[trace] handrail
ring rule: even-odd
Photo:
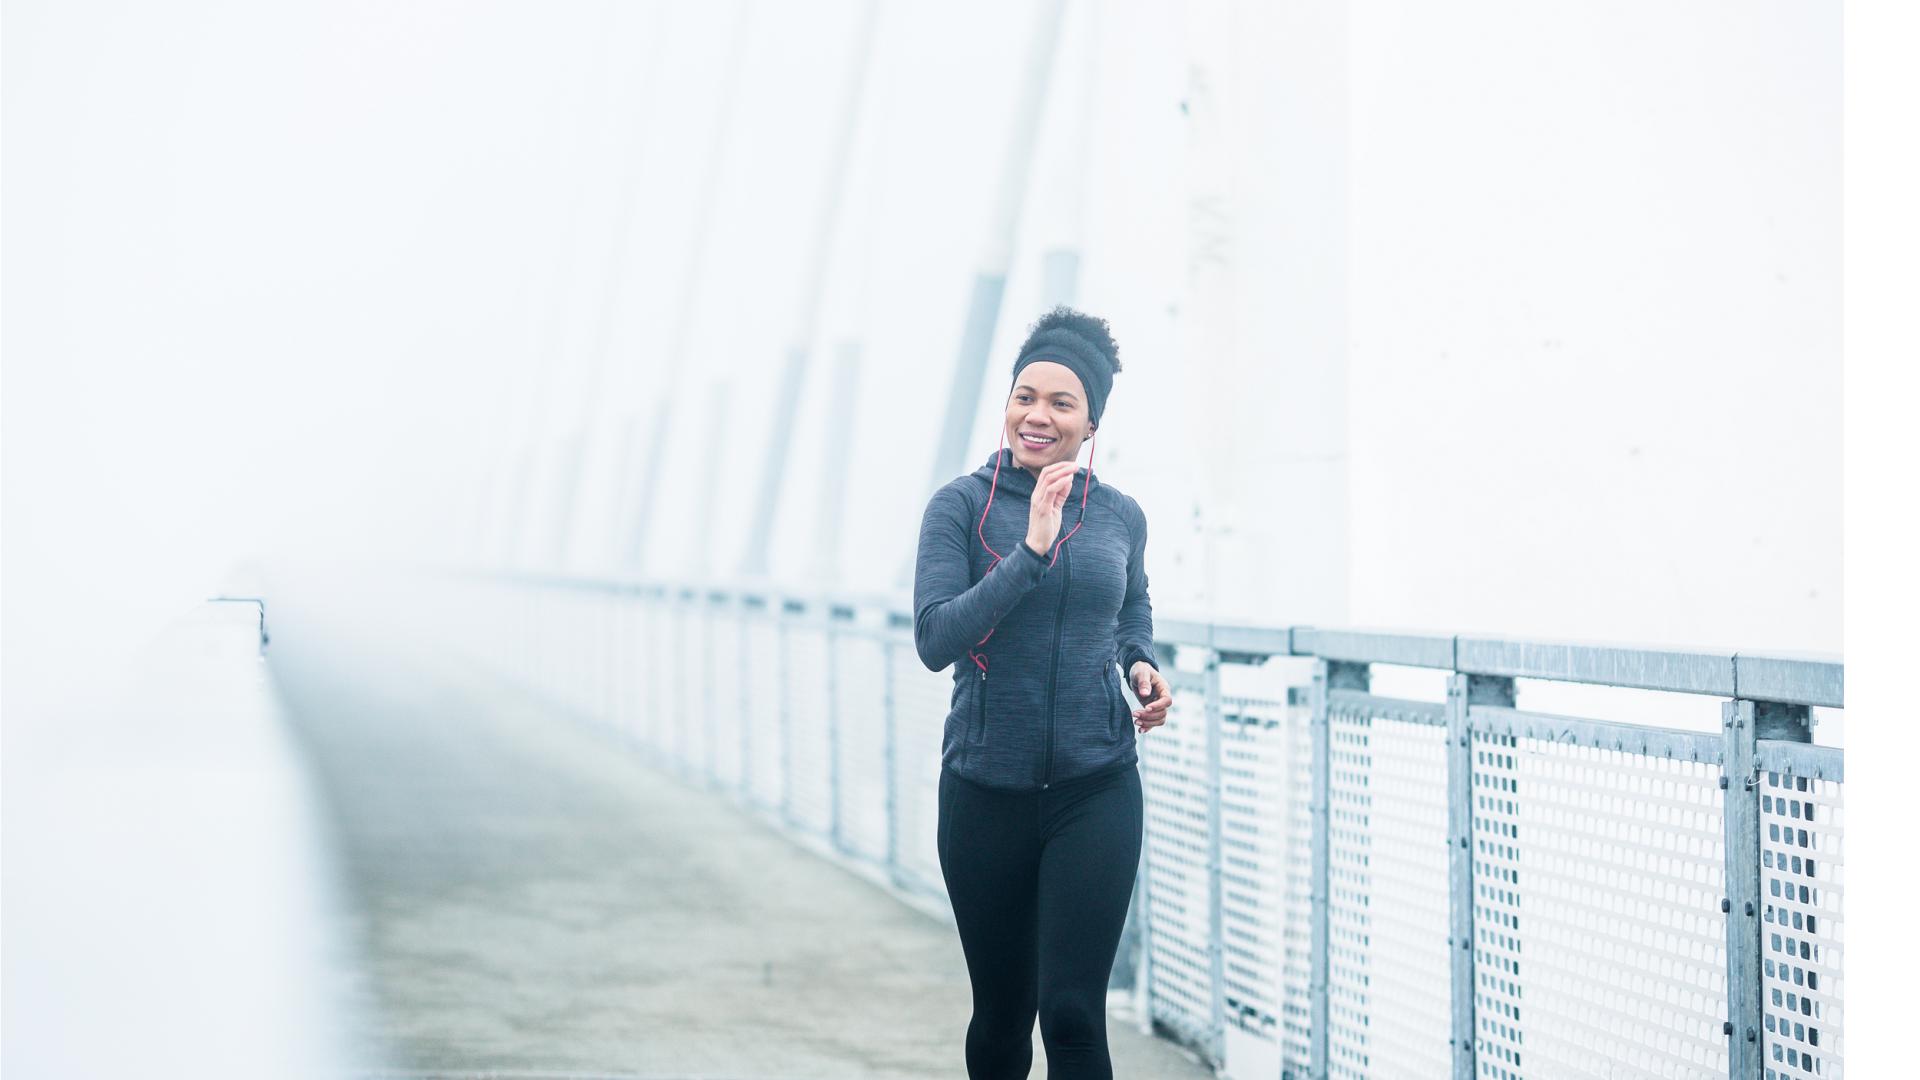
[[[1364,627],[1231,622],[1156,613],[1155,646],[1170,681],[1186,692],[1186,724],[1142,746],[1151,824],[1132,933],[1137,1015],[1220,1064],[1239,1054],[1281,1053],[1286,1064],[1246,1068],[1324,1080],[1337,1057],[1365,1044],[1396,1058],[1392,1069],[1470,1080],[1482,1055],[1521,1077],[1518,1021],[1520,928],[1574,950],[1572,961],[1529,950],[1528,964],[1612,993],[1613,961],[1577,971],[1579,943],[1597,934],[1691,995],[1661,1039],[1624,1040],[1618,1049],[1635,1055],[1724,1054],[1729,1076],[1751,1076],[1769,1052],[1839,1064],[1840,992],[1844,751],[1810,743],[1814,707],[1843,708],[1844,665],[1838,656]],[[797,835],[827,837],[829,857],[874,861],[904,896],[928,894],[925,838],[931,812],[924,773],[904,755],[924,756],[945,690],[914,659],[909,597],[756,581],[670,579],[455,568],[456,578],[550,588],[557,607],[509,605],[515,638],[506,662],[531,665],[539,683],[624,725],[618,639],[582,655],[571,636],[650,625],[577,619],[581,599],[615,613],[632,598],[671,612],[674,649],[706,649],[686,628],[717,616],[741,630],[721,646],[755,671],[700,744],[674,726],[655,747],[675,766],[718,783],[720,762],[747,804],[771,811]],[[1523,679],[1720,697],[1720,728],[1702,731],[1529,709]],[[759,679],[792,661],[763,644],[798,634],[828,650],[826,707],[801,710]],[[1553,1069],[1598,1050],[1566,1032],[1585,1023],[1534,1008],[1526,1060]],[[1446,673],[1445,703],[1374,692],[1373,665]],[[1353,994],[1413,995],[1415,1027],[1354,1028]],[[1257,668],[1281,657],[1312,662],[1272,672],[1286,685],[1248,697],[1223,691],[1223,668]],[[883,675],[842,673],[834,659],[844,647],[878,658]],[[1274,903],[1287,910],[1283,971],[1264,923]],[[885,839],[846,840],[859,814],[880,815]],[[1505,972],[1480,1013],[1481,965]],[[1373,948],[1389,973],[1375,982],[1355,964]],[[544,648],[546,612],[568,629]],[[690,694],[691,668],[670,678],[676,693]],[[1699,951],[1723,936],[1723,964]]]
[[[1278,656],[1314,657],[1343,662],[1420,667],[1463,674],[1527,678],[1843,709],[1844,661],[1839,655],[1800,651],[1733,652],[1676,645],[1652,646],[1598,640],[1519,638],[1385,628],[1217,622],[1202,618],[1156,617],[1155,638],[1161,643],[1209,648],[1247,658]],[[567,588],[662,594],[729,603],[746,596],[765,597],[770,608],[793,605],[877,609],[897,627],[913,625],[910,599],[894,592],[855,591],[724,579],[655,579],[637,576],[573,574],[525,570],[465,569],[450,571],[459,576],[492,577]]]

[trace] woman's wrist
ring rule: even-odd
[[[1031,537],[1022,542],[1030,553],[1035,555],[1036,557],[1044,559],[1048,558],[1046,551],[1047,545],[1043,543],[1035,543]]]

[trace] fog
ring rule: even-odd
[[[1512,5],[1067,4],[1058,21],[1012,0],[963,5],[348,3],[8,3],[5,40],[4,692],[8,779],[108,728],[146,647],[212,594],[256,588],[273,567],[375,561],[689,580],[742,575],[761,551],[768,581],[864,593],[900,590],[927,495],[994,452],[1011,359],[1030,322],[1059,300],[1109,319],[1123,359],[1092,467],[1147,510],[1156,611],[1169,616],[1733,649],[1841,651],[1840,18],[1833,8],[1782,3]],[[985,366],[959,465],[941,456],[956,363]],[[984,359],[962,344],[981,281],[1005,277]],[[805,352],[804,381],[782,390],[792,350]]]

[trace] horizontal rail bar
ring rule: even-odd
[[[1844,755],[1841,748],[1796,742],[1761,739],[1757,741],[1754,761],[1761,771],[1782,773],[1844,783]]]
[[[1395,632],[1382,630],[1302,627],[1295,632],[1293,645],[1296,653],[1333,660],[1450,669],[1454,666],[1454,637],[1449,635]]]
[[[1744,654],[1682,647],[1654,647],[1599,641],[1518,639],[1371,628],[1211,623],[1201,618],[1156,619],[1156,640],[1163,643],[1213,649],[1235,662],[1285,655],[1418,667],[1472,673],[1843,708],[1844,661],[1839,656],[1816,653],[1773,652]],[[603,590],[687,602],[763,604],[774,612],[796,605],[803,610],[840,608],[873,609],[882,622],[894,626],[912,626],[911,598],[896,592],[861,592],[780,587],[762,581],[720,580],[693,582],[511,570],[452,570],[447,573],[557,588]]]
[[[1468,730],[1484,734],[1507,735],[1602,749],[1632,752],[1649,756],[1719,765],[1724,762],[1724,737],[1718,733],[1703,733],[1526,711],[1502,706],[1470,705],[1468,715]]]
[[[1443,726],[1447,723],[1444,704],[1390,697],[1348,688],[1334,688],[1327,691],[1328,712],[1359,711],[1373,718]]]
[[[1734,658],[1736,686],[1735,697],[1835,708],[1843,707],[1844,665],[1836,658],[1819,654],[1776,653],[1772,654],[1736,654]]]
[[[1283,626],[1270,626],[1213,624],[1211,644],[1214,649],[1223,653],[1260,657],[1287,656],[1293,653],[1295,628]]]
[[[1598,642],[1516,640],[1462,636],[1458,640],[1456,669],[1462,672],[1610,685],[1629,688],[1708,694],[1725,697],[1736,696],[1732,653],[1643,648],[1638,646]]]

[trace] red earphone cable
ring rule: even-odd
[[[1054,544],[1048,566],[1051,567],[1058,558],[1060,548],[1078,529],[1084,522],[1085,507],[1094,476],[1092,463],[1097,447],[1097,432],[1090,433],[1090,441],[1088,467],[1088,482],[1083,486],[1082,509],[1075,526]],[[977,526],[977,534],[983,547],[994,557],[987,570],[989,574],[1003,557],[987,543],[984,535],[984,523],[990,510],[992,501],[997,488],[997,478],[1003,453],[997,451],[994,473],[987,502]],[[968,655],[985,676],[988,666],[985,657],[968,649]],[[975,646],[982,646],[993,635],[991,629]],[[1005,451],[1005,430],[1003,424],[1000,451]]]

